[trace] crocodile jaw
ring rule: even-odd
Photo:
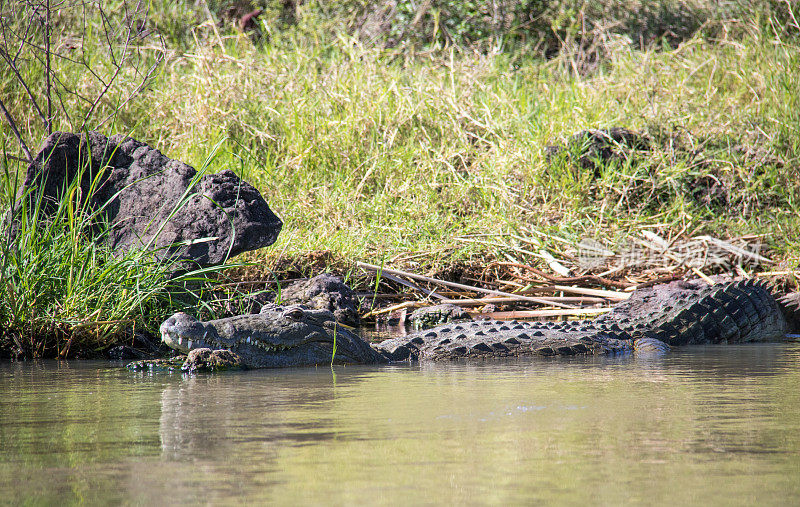
[[[207,340],[207,332],[202,323],[193,317],[182,312],[174,314],[159,326],[162,340],[167,346],[182,353],[187,353],[191,350],[196,348],[209,347]],[[178,332],[178,328],[191,330],[191,337],[186,337],[187,332]]]
[[[169,330],[164,330],[162,325],[161,335],[163,342],[169,347],[181,353],[185,354],[194,349],[203,348],[219,349],[220,347],[212,342],[209,342],[201,338],[200,339],[184,338],[180,335]]]
[[[338,363],[370,363],[385,362],[385,358],[370,348],[368,344],[342,326],[327,321],[312,325],[313,312],[301,312],[299,321],[284,318],[281,311],[268,308],[268,314],[238,316],[207,322],[201,322],[187,314],[180,312],[167,319],[160,327],[162,341],[171,348],[184,353],[196,348],[227,349],[238,355],[247,367],[260,368],[315,365],[333,362]],[[334,339],[338,345],[334,355]],[[290,311],[297,314],[296,309]]]
[[[268,341],[252,336],[242,336],[236,339],[231,339],[221,336],[214,327],[202,322],[187,314],[179,312],[166,320],[160,327],[162,341],[169,347],[182,353],[187,353],[191,350],[200,348],[221,349],[244,349],[253,352],[260,353],[279,352],[291,349],[304,343],[300,342],[294,345],[278,343],[278,340]]]

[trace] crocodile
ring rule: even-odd
[[[581,354],[664,353],[672,346],[692,344],[752,342],[784,340],[789,329],[788,321],[800,314],[798,297],[782,300],[775,298],[766,283],[746,280],[710,285],[693,282],[676,282],[638,290],[607,313],[593,320],[552,322],[535,322],[486,320],[467,323],[452,323],[370,345],[345,326],[337,323],[330,311],[308,309],[301,306],[265,305],[260,313],[202,322],[184,313],[175,314],[161,325],[162,341],[170,347],[185,353],[197,348],[228,349],[239,357],[243,366],[253,368],[299,366],[335,363],[359,363],[370,364],[392,362],[536,355],[541,356],[560,356]]]
[[[163,343],[184,354],[197,349],[228,349],[240,357],[242,365],[249,368],[267,368],[314,365],[334,362],[338,364],[386,362],[386,358],[347,327],[337,322],[332,312],[325,309],[310,309],[301,305],[285,306],[266,304],[259,314],[240,315],[227,318],[203,322],[181,311],[168,318],[160,327]],[[185,364],[187,370],[192,368]]]

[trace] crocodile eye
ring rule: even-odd
[[[301,308],[293,307],[295,308],[290,308],[285,311],[284,314],[285,316],[290,318],[294,320],[300,320],[304,316],[304,312]]]

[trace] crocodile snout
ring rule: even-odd
[[[203,335],[203,324],[195,318],[183,312],[178,312],[169,318],[161,324],[160,329],[162,340],[169,347],[184,353],[186,353],[193,348],[194,342],[199,342]]]

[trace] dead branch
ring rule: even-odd
[[[0,55],[6,62],[9,68],[14,74],[18,81],[25,91],[31,104],[39,117],[46,123],[46,118],[33,94],[28,86],[26,81],[21,75],[16,64],[16,59],[11,59],[4,49],[0,47]]]
[[[28,163],[33,163],[33,157],[31,153],[19,132],[16,125],[15,121],[6,108],[1,99],[0,100],[0,106],[12,131],[18,140],[24,153],[27,158]]]
[[[45,58],[46,63],[45,66],[45,96],[47,107],[47,115],[45,119],[46,131],[49,136],[52,132],[52,109],[51,86],[50,78],[51,74],[51,26],[50,22],[51,18],[51,11],[50,0],[46,0],[45,14],[45,18],[43,22],[44,28]]]
[[[451,282],[397,270],[394,270],[361,262],[356,262],[356,266],[366,269],[378,272],[384,272],[395,275],[404,276],[436,284],[448,286],[477,292],[509,297],[516,297],[523,298],[528,301],[541,304],[559,306],[565,308],[572,308],[571,305],[544,300],[540,298],[516,295],[509,293]]]
[[[573,316],[577,317],[594,316],[612,311],[612,307],[605,307],[603,308],[587,308],[565,309],[539,310],[528,310],[510,311],[492,312],[486,313],[468,312],[472,314],[478,314],[483,317],[500,320],[540,318],[545,317],[568,317]]]
[[[602,285],[625,289],[636,284],[621,282],[595,275],[587,275],[571,277],[554,276],[531,266],[518,263],[509,262],[495,261],[488,266],[487,269],[494,265],[515,267],[529,271],[550,282],[563,284],[568,283],[594,282]],[[520,276],[520,279],[527,281],[540,281],[531,277]]]
[[[131,6],[123,0],[118,10],[112,13],[100,2],[85,0],[30,0],[26,1],[0,3],[0,62],[24,92],[24,104],[41,120],[46,136],[51,133],[59,115],[76,131],[89,127],[97,128],[116,116],[117,112],[145,89],[166,56],[164,39],[159,36],[160,48],[147,48],[154,51],[154,58],[146,57],[153,63],[146,63],[140,45],[135,45],[134,41],[151,33],[146,27],[149,7],[141,0]],[[25,114],[7,102],[2,105],[4,115],[27,158],[31,159],[30,149],[13,116]],[[64,39],[66,32],[55,32],[57,13],[74,11],[76,37],[70,36]],[[76,66],[88,81],[94,81],[91,93],[82,92],[78,85],[73,85],[66,69]],[[113,111],[96,124],[88,125],[105,102]],[[130,87],[119,85],[128,69],[132,69],[135,77]],[[35,79],[28,75],[30,65],[44,70],[44,78],[39,86],[40,72]],[[94,65],[94,55],[105,61],[109,68]],[[90,28],[97,23],[96,36],[90,36]],[[93,43],[97,44],[97,52],[88,46]],[[38,33],[39,27],[42,31],[41,38]]]

